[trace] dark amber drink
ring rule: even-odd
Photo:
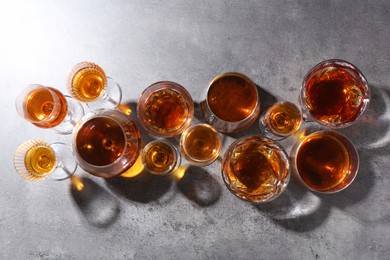
[[[236,195],[241,198],[254,202],[264,202],[272,200],[281,194],[284,190],[290,178],[289,164],[287,154],[281,146],[267,137],[254,136],[241,139],[231,145],[225,155],[222,165],[222,171],[224,180],[228,188]]]
[[[258,92],[256,86],[251,79],[242,74],[236,73],[225,73],[215,78],[210,84],[208,88],[206,100],[201,103],[202,113],[206,121],[214,127],[217,131],[228,133],[237,132],[246,128],[255,120],[258,115],[260,108],[259,103]]]
[[[307,136],[299,145],[297,149],[295,161],[297,171],[301,179],[310,189],[321,192],[333,192],[341,190],[348,186],[352,182],[356,175],[358,166],[358,156],[356,150],[347,138],[338,133],[330,131],[320,131]]]
[[[180,157],[175,147],[171,144],[166,141],[156,140],[146,145],[143,150],[142,155],[142,161],[146,169],[150,172],[154,174],[161,175],[167,175],[173,172],[179,166],[180,162]]]
[[[138,105],[137,110],[140,121],[143,125],[152,135],[164,137],[171,137],[179,134],[188,127],[192,119],[194,111],[193,101],[189,93],[183,87],[176,83],[166,81],[164,82],[158,82],[145,89],[138,101]]]
[[[99,177],[109,178],[122,173],[131,167],[135,162],[139,154],[140,146],[140,135],[138,129],[134,123],[129,117],[116,110],[101,110],[85,117],[75,131],[73,146],[75,151],[75,155],[81,167],[88,172]]]
[[[91,62],[82,62],[75,65],[71,72],[69,76],[67,85],[69,93],[78,101],[87,102],[94,101],[100,98],[101,94],[106,87],[107,83],[107,78],[105,73],[103,69],[96,64]]]
[[[321,63],[316,66],[309,72],[304,81],[301,93],[301,101],[310,114],[315,120],[324,125],[335,128],[348,126],[357,120],[363,114],[367,107],[370,96],[370,92],[368,88],[368,83],[358,68],[347,62],[339,60],[329,60]]]
[[[190,127],[182,133],[180,140],[180,148],[181,152],[186,159],[191,163],[197,165],[206,165],[211,163],[218,158],[222,148],[222,141],[220,136],[218,132],[208,124],[198,124]]]
[[[60,124],[64,119],[67,113],[67,102],[64,96],[61,92],[54,88],[35,85],[36,87],[30,92],[25,96],[23,104],[24,118],[39,127],[45,128],[49,128],[54,127]]]

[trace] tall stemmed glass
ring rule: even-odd
[[[75,99],[81,102],[85,102],[91,110],[102,109],[114,109],[118,107],[122,98],[122,91],[120,86],[111,77],[107,77],[103,69],[97,64],[90,62],[82,62],[75,65],[72,69],[67,79],[67,88],[71,96]]]
[[[36,84],[31,84],[21,91],[17,97],[15,103],[18,114],[23,118],[38,127],[45,128],[52,128],[57,132],[61,134],[70,134],[77,123],[84,115],[84,110],[80,103],[77,102],[70,97],[63,95],[60,91],[55,88]]]

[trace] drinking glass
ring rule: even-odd
[[[76,64],[72,69],[67,79],[67,88],[71,96],[75,99],[81,102],[85,102],[91,110],[102,109],[114,109],[118,107],[122,98],[122,91],[120,86],[112,78],[108,77],[100,66],[94,63],[86,61]]]
[[[194,106],[192,98],[186,89],[177,83],[168,81],[162,81],[153,84],[143,91],[138,101],[137,108],[138,117],[141,123],[148,132],[153,135],[159,137],[172,137],[177,135],[184,131],[190,124],[192,120],[194,112]]]
[[[81,167],[89,173],[98,177],[109,178],[121,174],[130,168],[135,162],[139,154],[141,145],[140,133],[137,127],[130,117],[116,110],[97,110],[85,116],[76,127],[74,131],[73,142],[73,151],[76,159]]]
[[[296,144],[292,150],[291,154],[291,158],[293,169],[304,185],[308,187],[310,190],[325,193],[333,193],[343,190],[351,184],[357,175],[359,166],[359,157],[355,147],[347,137],[335,131],[324,130],[315,132],[305,137]]]
[[[190,127],[183,132],[180,139],[180,150],[182,154],[190,163],[195,165],[202,166],[210,164],[215,161],[218,157],[221,151],[222,147],[222,140],[218,132],[214,128],[207,124],[197,124]]]
[[[361,117],[367,108],[370,98],[370,92],[367,81],[364,76],[358,68],[349,62],[341,60],[334,59],[324,61],[318,64],[310,70],[304,79],[300,94],[299,100],[305,120],[313,120],[322,125],[332,128],[343,128],[351,125]]]
[[[205,98],[200,105],[202,114],[207,123],[214,127],[217,131],[225,133],[234,133],[245,129],[251,125],[256,119],[260,110],[260,105],[257,87],[251,79],[241,73],[230,72],[218,76],[212,80],[207,89],[207,93]]]
[[[169,142],[165,140],[155,140],[148,143],[144,148],[142,152],[142,162],[144,166],[150,173],[158,175],[168,175],[175,171],[179,167],[181,160],[180,154],[174,146]]]
[[[36,181],[41,180],[47,177],[53,180],[63,180],[69,178],[76,171],[77,165],[73,158],[72,152],[70,147],[62,143],[54,143],[50,144],[40,139],[34,139],[25,142],[18,147],[14,156],[14,165],[18,174],[25,179],[31,181]]]
[[[236,141],[230,146],[225,154],[222,164],[222,173],[224,181],[226,185],[232,193],[242,199],[252,202],[268,202],[278,197],[285,189],[290,179],[289,162],[288,157],[284,149],[276,142],[268,138],[260,136],[251,136],[242,138]]]
[[[77,123],[81,119],[84,114],[84,110],[80,103],[76,102],[72,97],[65,96],[58,90],[52,87],[48,87],[37,84],[31,84],[22,90],[18,95],[15,102],[17,112],[24,119],[38,127],[45,128],[53,128],[58,134],[70,134]]]
[[[302,120],[300,109],[294,104],[286,101],[281,101],[283,102],[278,102],[269,108],[267,110],[260,118],[259,123],[261,133],[265,136],[274,140],[281,140],[295,133],[300,127]]]

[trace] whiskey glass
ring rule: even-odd
[[[299,101],[301,105],[304,119],[308,121],[313,120],[324,126],[335,129],[349,126],[356,122],[363,114],[366,110],[368,106],[370,98],[370,90],[366,79],[359,69],[352,64],[346,61],[335,59],[330,60],[326,60],[318,64],[309,71],[305,77],[303,83],[300,93]]]
[[[122,99],[122,90],[118,83],[115,82],[112,78],[108,77],[100,66],[92,62],[85,61],[77,64],[73,67],[67,78],[67,87],[68,91],[73,98],[81,102],[85,102],[88,107],[92,110],[103,109],[114,109],[118,107]]]
[[[153,174],[166,176],[169,175],[177,169],[180,165],[181,159],[180,154],[176,148],[169,142],[165,140],[155,140],[150,142],[146,145],[142,151],[142,162],[144,166],[149,172]]]
[[[283,102],[278,102],[269,108],[267,110],[260,118],[259,122],[260,132],[265,136],[274,140],[281,140],[297,132],[301,125],[302,117],[300,109],[294,104],[290,102],[286,101],[281,101]]]
[[[334,193],[342,190],[348,187],[353,181],[358,173],[359,165],[359,157],[356,149],[352,142],[345,136],[338,132],[327,130],[315,132],[303,138],[295,144],[290,155],[294,172],[306,187],[313,191],[324,193]]]
[[[72,148],[76,159],[82,169],[93,175],[98,177],[107,178],[113,177],[122,173],[129,169],[136,161],[140,151],[141,143],[140,133],[137,127],[130,117],[117,110],[97,110],[82,118],[82,119],[76,127],[74,131]]]
[[[180,150],[185,159],[192,164],[199,166],[204,166],[210,164],[215,161],[218,157],[221,151],[222,147],[222,140],[220,135],[214,128],[207,124],[197,124],[188,128],[181,134],[180,143]]]
[[[137,109],[138,118],[145,129],[152,135],[159,137],[172,137],[178,135],[186,129],[191,123],[194,113],[194,105],[191,96],[185,88],[175,82],[165,81],[161,81],[151,85],[142,92],[141,96],[138,100]]]
[[[56,88],[44,86],[37,84],[31,84],[21,91],[16,98],[15,103],[18,114],[24,119],[38,127],[43,128],[51,128],[60,134],[70,134],[77,123],[84,115],[84,110],[81,104],[77,102],[69,96],[65,96],[58,90]]]
[[[231,192],[240,198],[255,203],[261,203],[270,201],[276,198],[285,190],[290,178],[290,173],[288,156],[283,148],[276,142],[268,138],[260,136],[250,136],[239,139],[232,144],[226,152],[222,164],[222,175],[225,183]]]
[[[224,133],[233,133],[241,131],[250,126],[256,119],[260,110],[260,105],[258,92],[256,86],[252,80],[246,76],[239,73],[231,72],[222,74],[212,80],[208,87],[206,96],[200,104],[202,114],[206,122],[213,126],[218,131]]]
[[[14,155],[14,165],[18,174],[25,179],[31,181],[37,181],[46,178],[54,180],[64,180],[72,176],[75,171],[76,171],[77,165],[73,158],[72,152],[70,147],[62,143],[54,143],[50,144],[40,139],[34,139],[22,143],[17,149]]]

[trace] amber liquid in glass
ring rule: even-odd
[[[314,135],[303,142],[300,146],[296,158],[297,170],[302,180],[311,188],[318,191],[324,191],[329,190],[341,184],[345,180],[349,173],[351,168],[350,161],[350,157],[347,149],[343,143],[335,137],[319,133]]]
[[[46,146],[42,144],[40,144],[32,147],[28,150],[25,156],[25,166],[27,170],[32,176],[37,177],[42,177],[48,175],[52,171],[56,164],[56,158],[54,150],[50,146]]]
[[[213,81],[208,90],[207,101],[212,112],[219,118],[228,122],[237,122],[248,118],[256,108],[258,101],[258,96],[256,87],[250,80],[238,75],[233,74],[231,75],[225,75]]]
[[[239,190],[254,194],[252,195],[261,194],[266,195],[270,193],[273,193],[276,188],[276,183],[279,178],[278,173],[280,172],[279,159],[280,157],[277,152],[264,149],[260,149],[257,145],[250,145],[244,149],[246,150],[237,151],[230,160],[230,165],[224,165],[228,167],[226,171],[232,184]]]
[[[364,86],[355,79],[346,69],[337,66],[328,68],[325,71],[321,70],[307,82],[306,97],[306,102],[312,116],[321,122],[342,124],[354,121],[359,115],[359,113],[364,104]]]
[[[187,130],[183,135],[181,141],[180,146],[182,153],[188,160],[198,162],[206,162],[215,160],[219,156],[222,146],[221,138],[217,132],[210,127],[203,125],[197,125]]]
[[[84,67],[75,72],[72,77],[71,83],[71,87],[70,91],[72,95],[76,99],[80,101],[87,102],[93,101],[99,99],[103,90],[105,89],[107,83],[107,79],[104,71],[100,67],[95,64],[86,62]]]
[[[176,164],[177,159],[175,154],[176,152],[172,147],[167,144],[163,142],[155,142],[150,146],[145,148],[143,160],[146,168],[153,173],[162,174],[168,172],[174,168]]]
[[[184,97],[179,93],[173,90],[167,89],[162,89],[151,94],[145,103],[144,108],[145,114],[149,121],[146,124],[150,125],[153,129],[162,134],[166,132],[171,132],[176,130],[182,127],[186,122],[186,120],[189,116],[189,110]]]
[[[25,98],[24,104],[25,112],[27,119],[33,121],[35,125],[46,128],[50,128],[56,126],[62,122],[65,117],[67,113],[67,103],[65,98],[63,94],[57,90],[50,87],[36,89]],[[56,101],[53,95],[53,93],[56,97]]]
[[[265,118],[269,120],[268,125],[272,128],[272,132],[276,134],[289,135],[297,131],[300,126],[301,122],[301,115],[299,109],[295,106],[291,104],[287,103],[281,103],[274,106],[269,113],[268,117]]]
[[[77,133],[76,142],[76,146],[78,153],[84,161],[95,166],[105,166],[113,163],[121,156],[125,149],[125,136],[122,127],[115,121],[107,117],[96,117],[84,123]]]

